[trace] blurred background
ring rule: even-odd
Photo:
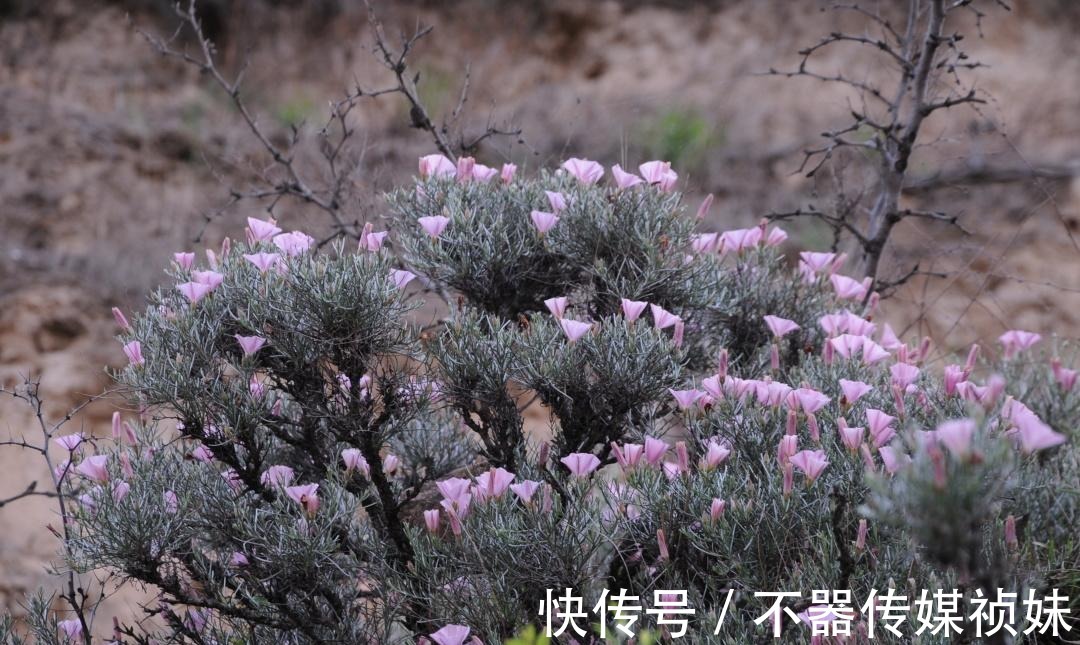
[[[167,0],[0,0],[0,380],[10,388],[28,374],[41,379],[50,419],[110,384],[103,366],[123,363],[109,307],[132,311],[159,282],[173,251],[218,246],[224,236],[241,237],[245,216],[264,216],[267,204],[245,200],[228,208],[231,191],[258,188],[270,161],[223,91],[193,67],[158,55],[137,30],[169,37],[179,24]],[[717,196],[704,230],[749,226],[766,214],[802,208],[843,209],[874,186],[866,154],[841,154],[813,178],[797,172],[805,149],[821,145],[821,132],[846,126],[859,97],[841,86],[763,73],[798,66],[799,51],[837,30],[871,34],[867,18],[814,0],[617,1],[385,0],[374,5],[392,45],[421,26],[434,26],[408,59],[423,101],[438,122],[455,111],[469,67],[469,97],[452,131],[468,141],[493,124],[522,134],[484,140],[475,155],[489,166],[512,160],[528,173],[575,155],[631,167],[655,157],[673,162],[691,209],[709,192]],[[885,256],[881,278],[896,278],[916,265],[935,276],[916,276],[885,302],[883,315],[907,335],[929,335],[947,352],[977,340],[989,343],[1008,327],[1074,338],[1080,329],[1080,7],[1076,0],[1011,0],[1009,11],[985,2],[984,17],[963,13],[953,24],[979,67],[963,75],[989,102],[938,112],[923,126],[902,206],[956,214],[967,233],[940,222],[908,219],[897,228]],[[219,68],[230,78],[247,62],[242,96],[264,130],[281,146],[298,133],[296,157],[306,180],[319,183],[318,132],[328,121],[328,105],[358,86],[373,89],[392,84],[392,74],[375,59],[367,9],[353,0],[207,0],[199,5],[205,31],[217,46]],[[417,157],[434,151],[430,135],[410,127],[409,105],[393,93],[361,102],[348,118],[356,131],[343,158],[357,167],[346,192],[349,221],[380,221],[381,193],[413,175]],[[0,602],[10,608],[45,581],[43,564],[55,556],[57,544],[45,526],[57,521],[49,500],[35,498],[0,507]],[[862,80],[887,80],[892,72],[879,57],[840,44],[815,56],[817,68]],[[30,456],[0,450],[0,500],[49,475]],[[835,242],[829,228],[809,221],[783,224],[792,235],[789,251],[830,249]],[[285,201],[274,208],[284,227],[328,232],[326,215]],[[0,402],[0,439],[35,432],[30,412],[6,400]],[[114,403],[100,402],[75,421],[88,431],[106,432]],[[866,0],[864,8],[902,16],[903,0]],[[194,52],[195,43],[181,35],[172,46]]]

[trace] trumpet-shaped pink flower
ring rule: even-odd
[[[265,338],[257,335],[249,336],[244,336],[237,334],[235,337],[242,349],[244,356],[249,356],[259,351],[265,344],[267,342]]]
[[[501,170],[481,164],[477,163],[473,165],[471,176],[474,181],[484,184],[491,182],[495,177],[500,175],[500,171]]]
[[[537,210],[533,210],[530,215],[532,222],[538,231],[543,234],[551,230],[558,222],[560,218],[553,213],[546,212]]]
[[[293,480],[294,476],[294,472],[292,468],[286,465],[273,465],[261,474],[260,481],[264,486],[281,487],[288,486]]]
[[[195,256],[194,252],[177,252],[173,254],[174,261],[180,269],[186,271],[190,270],[194,263]]]
[[[896,432],[890,426],[896,418],[876,409],[867,409],[865,413],[867,421],[867,426],[874,443],[875,447],[879,448],[888,443]]]
[[[273,220],[260,220],[248,216],[247,221],[248,226],[246,230],[248,239],[251,243],[268,241],[281,232],[281,230]]]
[[[231,555],[229,560],[230,566],[237,568],[244,567],[249,565],[249,561],[246,555],[242,552],[238,551],[234,551]]]
[[[588,453],[573,453],[568,455],[560,460],[570,471],[576,477],[582,478],[587,476],[592,472],[600,465],[600,461],[595,455]]]
[[[351,448],[342,450],[341,454],[342,460],[346,467],[346,472],[358,471],[362,473],[365,477],[370,476],[370,468],[369,464],[359,449]]]
[[[745,229],[737,229],[726,231],[720,234],[720,243],[719,253],[724,254],[735,252],[736,253],[753,248],[759,245],[762,239],[762,232],[759,226]]]
[[[320,501],[317,494],[319,485],[315,483],[293,486],[285,488],[286,495],[295,502],[299,504],[308,515],[314,515],[320,507]]]
[[[426,528],[430,533],[438,533],[441,522],[441,511],[438,509],[428,509],[430,510],[425,510],[423,514]]]
[[[163,493],[163,500],[165,511],[166,513],[174,515],[178,513],[179,509],[179,499],[176,493],[172,490],[168,490]]]
[[[864,337],[858,336],[845,333],[827,341],[832,347],[836,354],[846,359],[854,358],[862,349],[864,344]]]
[[[567,201],[565,196],[561,192],[545,191],[546,196],[553,212],[557,214],[566,209],[567,207]]]
[[[109,480],[108,463],[108,459],[107,455],[93,455],[82,460],[76,467],[76,471],[84,477],[98,483],[105,483]]]
[[[704,395],[704,392],[696,389],[682,390],[669,389],[669,391],[676,400],[679,409],[684,410],[693,407],[696,402]]]
[[[382,467],[384,472],[388,475],[392,475],[397,471],[400,466],[401,462],[400,458],[395,455],[388,453],[382,458]]]
[[[283,252],[290,257],[295,257],[301,255],[309,250],[315,241],[312,237],[300,231],[293,231],[288,233],[284,233],[277,235],[273,238],[273,243]]]
[[[1022,450],[1026,453],[1031,453],[1063,444],[1066,440],[1066,436],[1055,431],[1026,406],[1015,400],[1008,401],[1008,415],[1012,422]]]
[[[706,253],[712,253],[717,251],[719,247],[719,233],[706,233],[697,235],[692,239],[691,246],[693,252],[699,254]]]
[[[54,438],[53,441],[70,452],[74,451],[81,445],[85,438],[82,433],[75,433]]]
[[[602,165],[594,161],[577,158],[572,158],[565,161],[561,167],[568,173],[583,183],[589,185],[594,184],[600,180],[604,174],[604,170]]]
[[[657,329],[664,329],[668,327],[674,326],[680,317],[655,304],[650,304],[650,307],[654,321],[654,324]]]
[[[794,434],[785,434],[781,439],[778,445],[777,454],[778,461],[781,466],[789,463],[791,457],[798,452],[798,437]]]
[[[456,173],[456,166],[452,161],[443,155],[439,154],[433,154],[420,157],[419,162],[419,173],[421,177],[425,179],[432,178],[443,178],[454,177]]]
[[[515,478],[514,474],[500,467],[492,469],[487,472],[480,475],[475,478],[476,488],[481,492],[484,499],[496,499],[502,496],[508,489]]]
[[[560,326],[570,342],[576,342],[591,330],[593,324],[565,318],[559,320]]]
[[[406,270],[400,270],[396,269],[391,271],[390,278],[398,289],[402,289],[410,282],[417,277],[416,275]]]
[[[457,162],[456,171],[456,175],[459,183],[465,183],[472,179],[472,174],[475,164],[475,159],[472,157],[460,157]]]
[[[907,363],[897,363],[891,366],[890,371],[892,378],[892,383],[901,388],[906,388],[917,380],[921,370],[915,366]]]
[[[655,465],[662,460],[668,449],[668,444],[662,440],[651,437],[646,437],[644,447],[644,456],[647,464],[651,465]]]
[[[70,620],[57,621],[57,626],[64,636],[68,641],[73,641],[78,639],[82,639],[83,630],[81,621],[78,619],[70,619]]]
[[[834,274],[829,277],[838,298],[846,300],[862,300],[866,295],[868,287],[867,280],[859,281],[844,275]]]
[[[611,169],[617,188],[622,189],[630,188],[643,183],[642,178],[633,173],[629,173],[623,170],[620,165],[616,164]]]
[[[192,271],[192,277],[194,282],[206,285],[212,290],[221,285],[224,279],[224,275],[219,272],[210,270],[212,271]]]
[[[847,317],[842,313],[830,313],[819,318],[819,326],[831,337],[835,337],[846,332]]]
[[[648,303],[644,301],[634,301],[624,298],[621,301],[621,306],[622,312],[627,321],[632,322],[636,321],[641,315]]]
[[[831,274],[836,268],[837,255],[835,253],[821,252],[813,252],[805,251],[800,253],[800,263],[806,267],[811,274],[822,273],[826,273]]]
[[[372,223],[368,222],[365,225],[359,240],[359,250],[363,250],[369,252],[376,252],[381,249],[388,234],[388,231],[375,232]]]
[[[121,310],[117,307],[112,307],[111,311],[115,320],[120,328],[125,331],[131,331],[131,327],[129,322]]]
[[[657,185],[662,191],[667,192],[673,189],[678,177],[677,173],[671,169],[670,162],[655,160],[643,163],[639,167],[639,171],[645,182],[651,185]]]
[[[793,390],[788,399],[790,405],[793,407],[797,406],[804,414],[813,414],[820,410],[832,400],[829,397],[815,390],[806,387]]]
[[[446,228],[450,221],[450,218],[440,215],[420,217],[417,221],[423,230],[432,238],[438,238]]]
[[[727,504],[725,500],[718,498],[713,498],[711,502],[709,516],[712,521],[717,521],[722,517],[725,511]]]
[[[943,444],[957,457],[965,457],[970,453],[971,443],[975,433],[976,427],[975,421],[971,419],[961,419],[941,423],[935,430],[934,437]]]
[[[196,460],[203,463],[209,463],[213,462],[214,458],[212,451],[204,444],[200,444],[194,448],[191,453],[191,457]]]
[[[790,456],[790,463],[803,472],[811,483],[817,479],[829,464],[824,452],[820,450],[803,450]]]
[[[471,629],[466,626],[452,624],[444,627],[430,635],[429,638],[438,645],[463,645],[469,636]]]
[[[850,427],[845,424],[837,428],[840,435],[841,441],[848,450],[853,453],[857,452],[862,444],[865,431],[863,427]]]
[[[867,337],[863,337],[862,350],[862,356],[864,364],[871,365],[875,364],[890,357],[890,354],[882,347]]]
[[[540,482],[529,480],[525,480],[519,483],[510,485],[509,488],[523,503],[528,504],[531,500],[533,496],[540,486]]]
[[[911,457],[905,453],[890,446],[881,446],[878,450],[882,460],[886,473],[892,475],[911,463]]]
[[[765,235],[763,242],[765,246],[772,247],[778,247],[790,237],[787,232],[781,228],[777,227],[770,227]]]
[[[873,389],[870,385],[861,381],[855,381],[843,379],[839,379],[839,383],[843,397],[843,402],[850,406],[868,393]]]
[[[469,480],[461,478],[450,478],[436,483],[437,488],[443,496],[444,501],[463,509],[468,507],[469,500],[471,500]]]
[[[999,342],[1003,345],[1005,352],[1005,358],[1012,358],[1020,352],[1029,349],[1041,340],[1041,335],[1031,332],[1019,330],[1011,330],[1006,332],[999,337]]]
[[[944,369],[944,390],[947,395],[951,396],[957,394],[957,385],[961,382],[965,380],[967,376],[963,367],[956,365],[947,365]]]
[[[510,184],[516,175],[517,167],[514,163],[504,163],[501,169],[500,176],[501,181],[505,184]]]
[[[771,315],[765,315],[764,319],[771,333],[777,338],[781,338],[786,335],[801,328],[798,324],[791,320]]]
[[[845,311],[840,314],[843,319],[843,327],[845,332],[858,336],[870,336],[875,332],[876,325],[869,321],[848,311]]]
[[[177,289],[193,304],[196,303],[212,291],[213,287],[207,284],[198,282],[188,282],[177,285]]]
[[[131,341],[123,345],[123,351],[130,364],[138,366],[146,363],[142,353],[141,342],[137,341]]]
[[[707,445],[706,454],[702,457],[701,464],[702,468],[706,470],[716,468],[723,464],[731,454],[731,450],[713,439],[710,439]]]
[[[1074,369],[1064,368],[1061,363],[1060,359],[1054,358],[1051,362],[1052,371],[1055,379],[1061,388],[1067,392],[1072,390],[1075,386],[1078,378],[1079,373]]]
[[[556,319],[560,319],[563,317],[568,304],[568,298],[564,297],[553,297],[544,301],[545,305],[551,313]]]

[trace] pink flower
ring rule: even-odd
[[[266,343],[266,338],[256,335],[250,336],[244,336],[237,334],[235,337],[242,349],[244,356],[249,356],[259,351]]]
[[[889,446],[881,446],[878,451],[882,459],[885,470],[889,475],[893,475],[912,461],[910,456]]]
[[[796,402],[801,411],[807,414],[813,414],[821,409],[832,400],[827,396],[810,388],[798,388],[792,392],[789,402]]]
[[[621,301],[621,307],[623,314],[627,321],[632,322],[636,321],[640,316],[648,303],[644,301],[634,301],[624,298]]]
[[[82,638],[83,629],[81,621],[77,619],[57,621],[57,626],[64,635],[67,640],[71,641]]]
[[[703,200],[696,212],[695,216],[697,220],[704,220],[708,214],[714,199],[714,195],[710,192]]]
[[[570,471],[575,477],[584,478],[599,467],[600,461],[596,456],[589,453],[573,453],[568,455],[560,460]]]
[[[280,234],[273,238],[273,243],[283,252],[290,257],[296,257],[308,251],[314,243],[314,238],[300,231],[291,231],[293,232]]]
[[[852,405],[861,398],[873,389],[872,386],[860,381],[854,381],[843,379],[839,379],[839,383],[842,393],[844,402],[848,405]]]
[[[731,454],[731,450],[712,439],[710,439],[707,445],[706,453],[701,462],[701,467],[706,470],[712,469],[718,467],[724,463]]]
[[[442,154],[433,154],[420,157],[419,162],[419,173],[422,179],[433,178],[441,178],[454,177],[456,173],[456,168],[454,163]]]
[[[370,222],[365,225],[359,240],[359,249],[371,252],[376,252],[380,250],[388,233],[388,231],[374,232],[373,226]]]
[[[858,336],[868,336],[872,335],[876,326],[874,323],[845,310],[841,315],[843,319],[843,327],[846,332]]]
[[[96,455],[85,458],[76,468],[76,472],[86,478],[99,483],[106,483],[109,479],[109,473],[107,468],[108,458],[106,455]]]
[[[452,624],[446,626],[431,634],[429,638],[439,645],[463,645],[470,634],[470,628],[466,626]]]
[[[680,318],[676,315],[655,304],[650,304],[650,307],[654,321],[654,324],[657,329],[664,329],[675,325]]]
[[[650,185],[657,185],[663,192],[667,192],[673,189],[678,176],[671,168],[670,162],[656,160],[643,163],[639,167],[639,171],[643,179]]]
[[[224,275],[216,271],[192,271],[192,277],[194,281],[208,286],[211,290],[221,285],[224,279]]]
[[[510,485],[509,488],[522,502],[528,504],[531,500],[533,496],[540,486],[540,482],[529,480],[525,480],[520,483]]]
[[[137,341],[131,341],[123,345],[123,351],[128,360],[131,365],[143,365],[145,362],[142,352],[141,342]]]
[[[111,311],[115,320],[120,328],[125,331],[131,331],[131,326],[123,312],[117,307],[112,307]]]
[[[561,192],[545,191],[549,203],[553,212],[557,214],[566,209],[567,205],[567,201],[565,197]]]
[[[880,448],[886,444],[894,436],[895,432],[892,428],[891,425],[895,418],[877,409],[867,409],[865,413],[867,421],[867,426],[874,443],[875,447]]]
[[[515,478],[514,474],[500,467],[488,471],[475,478],[477,488],[482,491],[485,499],[496,499],[502,496],[506,491]]]
[[[473,165],[472,174],[472,179],[480,183],[488,183],[501,173],[499,170],[495,168],[486,166],[478,163]]]
[[[533,210],[530,215],[532,222],[538,231],[542,234],[551,230],[558,222],[560,218],[553,213],[546,212],[537,210]]]
[[[679,409],[684,410],[693,407],[696,402],[704,395],[704,392],[696,389],[682,390],[669,389],[669,391],[676,400]]]
[[[962,458],[969,454],[971,444],[976,428],[975,420],[969,419],[961,419],[941,423],[935,430],[935,438],[942,443],[956,456]]]
[[[616,164],[611,169],[617,188],[622,189],[631,188],[642,183],[642,179],[633,173],[629,173],[623,170],[620,165]]]
[[[880,344],[886,349],[893,352],[903,346],[903,343],[900,341],[895,332],[889,324],[885,323],[883,327],[880,340]]]
[[[776,338],[780,338],[801,328],[798,324],[791,320],[770,315],[765,315],[764,319],[769,329]]]
[[[177,252],[173,254],[174,261],[178,266],[180,268],[185,271],[190,270],[194,263],[195,256],[194,252]]]
[[[1011,330],[1006,332],[999,337],[999,342],[1003,345],[1005,352],[1005,358],[1011,358],[1021,351],[1029,349],[1041,340],[1042,336],[1036,333],[1019,330]]]
[[[863,337],[862,350],[862,355],[864,364],[871,365],[886,359],[890,357],[889,353],[882,347],[867,337]]]
[[[570,158],[562,164],[562,168],[581,182],[588,185],[596,183],[603,176],[604,172],[603,166],[594,161],[576,158]]]
[[[471,179],[472,179],[472,172],[475,165],[475,159],[472,157],[460,157],[457,162],[456,175],[459,183],[465,183]]]
[[[1075,370],[1062,367],[1060,359],[1054,358],[1051,362],[1052,371],[1056,381],[1063,390],[1070,391],[1075,387],[1079,373]]]
[[[719,244],[719,233],[707,233],[697,235],[692,239],[691,246],[693,252],[698,254],[715,252],[718,248]]]
[[[864,343],[864,338],[862,337],[849,334],[843,334],[827,341],[832,347],[837,355],[847,359],[854,358],[855,355],[862,350]]]
[[[178,513],[179,507],[179,499],[175,492],[171,490],[168,490],[163,493],[163,500],[166,513],[174,515]]]
[[[581,338],[590,331],[593,325],[589,323],[563,318],[559,320],[560,326],[570,342],[575,342]]]
[[[460,499],[468,495],[470,486],[470,481],[462,478],[451,478],[449,479],[440,481],[436,483],[437,488],[446,500],[452,501]]]
[[[751,228],[730,230],[722,233],[720,237],[720,246],[719,253],[724,254],[732,252],[739,252],[756,247],[761,242],[762,234],[760,227],[753,227]]]
[[[406,270],[398,270],[396,269],[391,271],[390,277],[392,281],[398,289],[402,289],[411,281],[416,278],[416,275]]]
[[[261,474],[260,481],[264,486],[272,486],[277,487],[288,486],[292,481],[294,477],[294,472],[292,468],[286,465],[273,465]]]
[[[229,562],[231,566],[237,568],[247,566],[249,565],[249,561],[245,554],[239,551],[234,551],[231,556]]]
[[[54,438],[53,441],[64,448],[68,451],[71,452],[75,451],[84,439],[84,435],[81,433],[76,433]]]
[[[203,463],[211,463],[214,459],[212,451],[204,444],[200,444],[192,450],[191,457]]]
[[[719,520],[724,514],[727,504],[725,500],[718,498],[713,498],[710,507],[710,518],[713,522]]]
[[[248,216],[247,221],[248,225],[246,231],[248,240],[252,243],[268,241],[276,235],[280,233],[282,229],[278,228],[273,220],[260,220]]]
[[[382,467],[384,472],[388,475],[393,475],[398,469],[401,463],[400,458],[395,455],[388,453],[382,458]]]
[[[831,273],[835,270],[837,257],[836,253],[816,252],[808,252],[800,252],[800,263],[806,266],[810,273]]]
[[[439,509],[428,509],[430,510],[425,510],[423,514],[426,528],[429,533],[438,533],[441,522],[441,513]]]
[[[838,298],[846,300],[861,300],[866,296],[868,285],[865,280],[861,282],[849,277],[838,274],[832,274],[830,279]]]
[[[177,289],[193,304],[200,300],[212,291],[212,287],[206,284],[197,282],[188,282],[177,285]]]
[[[944,390],[947,395],[951,396],[957,393],[957,385],[966,378],[965,370],[960,365],[948,365],[943,369],[944,377]]]
[[[448,217],[437,215],[433,216],[420,217],[417,221],[425,232],[432,238],[438,238],[446,228],[450,221]]]
[[[893,384],[901,388],[906,388],[917,380],[920,373],[919,368],[907,363],[895,363],[890,369]]]
[[[779,246],[789,238],[788,233],[779,227],[774,227],[769,229],[765,237],[764,242],[765,246],[774,247]]]
[[[514,163],[504,163],[501,169],[500,176],[501,181],[505,184],[510,184],[516,175],[517,167]]]
[[[317,493],[319,485],[315,483],[288,487],[285,490],[287,496],[301,506],[307,514],[314,515],[317,511],[320,505]]]
[[[820,450],[803,450],[790,457],[790,463],[792,464],[806,475],[809,483],[815,481],[829,464],[824,452]]]
[[[112,495],[115,502],[118,503],[122,502],[130,492],[130,484],[121,480],[115,482],[112,487]]]
[[[262,252],[254,254],[244,254],[243,258],[259,269],[260,273],[265,273],[277,266],[281,259],[280,255],[276,253],[269,253]]]
[[[854,453],[858,451],[862,443],[865,430],[861,427],[849,427],[844,424],[838,428],[842,443],[850,452]]]
[[[647,464],[651,465],[655,465],[662,460],[668,449],[667,443],[659,439],[651,437],[646,437],[644,447],[644,456]]]
[[[551,313],[556,319],[562,319],[568,304],[568,298],[564,297],[553,297],[544,301],[545,305]]]
[[[1029,409],[1014,399],[1009,407],[1009,415],[1019,437],[1021,447],[1024,453],[1031,453],[1063,444],[1066,440],[1065,435],[1056,432]]]
[[[370,467],[367,461],[363,456],[359,449],[351,448],[342,450],[341,454],[342,460],[346,467],[347,474],[355,470],[360,472],[366,477],[370,475]]]

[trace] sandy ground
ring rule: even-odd
[[[192,246],[209,213],[226,202],[229,186],[250,186],[266,163],[221,94],[190,68],[156,57],[114,4],[59,2],[0,25],[0,379],[9,388],[30,373],[41,380],[50,420],[110,383],[103,366],[121,361],[108,308],[116,303],[130,309],[159,282],[169,253]],[[545,10],[508,9],[490,0],[478,0],[442,8],[405,2],[384,14],[391,33],[421,23],[438,26],[416,55],[425,97],[437,113],[453,108],[465,63],[471,64],[472,84],[465,134],[479,132],[489,119],[521,125],[523,142],[502,140],[480,150],[481,160],[493,164],[509,158],[531,169],[573,155],[631,163],[673,150],[693,205],[706,192],[718,195],[708,229],[741,225],[812,200],[824,206],[836,185],[829,176],[811,180],[791,173],[819,132],[842,124],[851,95],[815,82],[761,77],[758,72],[795,63],[796,51],[838,27],[862,29],[857,21],[818,11],[817,3],[729,1],[675,8],[642,4],[554,2]],[[948,277],[913,282],[886,305],[888,318],[949,348],[995,336],[1008,326],[1075,336],[1080,332],[1080,179],[969,184],[909,195],[908,205],[960,212],[969,236],[930,222],[906,223],[898,230],[885,272],[894,276],[917,262]],[[913,166],[919,178],[957,169],[1080,164],[1080,16],[1052,11],[1058,2],[1017,1],[1011,16],[993,12],[967,43],[972,57],[988,63],[972,77],[994,99],[979,111],[957,110],[932,118]],[[245,87],[262,124],[281,138],[287,122],[306,119],[308,134],[325,120],[324,105],[354,81],[375,88],[389,81],[370,56],[370,41],[362,13],[351,8],[327,21],[285,10],[237,14],[220,50],[228,70],[247,55],[251,62]],[[407,125],[407,112],[395,97],[383,97],[355,113],[357,171],[350,192],[359,221],[379,218],[378,193],[407,177],[431,143]],[[48,500],[33,499],[0,508],[0,604],[13,609],[19,598],[46,581],[41,565],[54,557],[58,545],[44,526],[57,520]],[[48,481],[48,473],[27,455],[5,448],[0,451],[0,498],[23,489],[30,480]],[[252,202],[212,218],[203,237],[210,245],[241,231],[243,217],[263,208]],[[38,432],[29,412],[5,400],[0,402],[0,439]],[[866,59],[840,49],[820,61],[872,79],[879,73]],[[287,225],[317,230],[326,225],[316,214],[291,204],[278,212]],[[102,401],[73,421],[91,431],[105,432],[112,405]],[[819,249],[830,242],[822,230],[801,225],[796,239]],[[133,23],[160,32],[166,23],[136,11]],[[108,609],[122,612],[126,596]]]

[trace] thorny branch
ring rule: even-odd
[[[319,187],[305,177],[295,155],[302,138],[302,127],[291,126],[287,144],[276,144],[243,99],[241,88],[247,66],[246,61],[235,75],[229,79],[220,69],[216,61],[217,49],[204,32],[196,8],[196,0],[188,0],[173,7],[181,23],[171,37],[165,39],[140,29],[138,33],[160,54],[192,65],[224,91],[251,133],[271,159],[274,172],[256,171],[265,187],[247,191],[229,187],[229,198],[223,206],[204,214],[204,223],[194,242],[199,242],[208,224],[243,200],[269,201],[266,211],[272,216],[282,198],[290,197],[311,205],[327,214],[332,223],[333,235],[320,242],[320,246],[340,236],[360,238],[362,223],[346,210],[345,193],[360,162],[347,159],[346,151],[355,131],[349,116],[363,99],[372,99],[389,94],[401,94],[409,104],[411,125],[428,133],[441,153],[456,161],[455,150],[468,154],[475,153],[483,141],[496,136],[520,137],[522,129],[497,126],[489,119],[483,131],[467,140],[459,125],[469,93],[470,73],[467,68],[459,102],[445,121],[437,125],[422,101],[417,88],[421,76],[409,69],[408,58],[420,41],[432,32],[432,27],[420,28],[407,38],[403,36],[401,46],[396,50],[388,44],[384,29],[369,2],[365,1],[375,42],[374,52],[378,61],[393,73],[396,83],[383,88],[370,90],[358,84],[340,100],[329,102],[329,119],[317,133],[325,180]],[[176,48],[174,44],[186,29],[198,45],[195,53]],[[455,130],[459,132],[457,146],[450,141]]]
[[[900,208],[901,194],[909,186],[908,172],[911,156],[926,118],[938,111],[966,104],[981,104],[986,102],[976,87],[964,85],[957,72],[978,67],[959,47],[964,35],[948,29],[949,16],[958,10],[970,10],[981,20],[983,13],[974,6],[977,0],[908,0],[904,26],[898,26],[879,12],[869,10],[859,3],[834,5],[836,9],[854,12],[869,20],[878,33],[874,35],[833,32],[814,45],[800,51],[801,61],[793,71],[770,70],[768,74],[789,77],[804,77],[847,86],[863,97],[863,107],[851,110],[852,122],[846,127],[823,133],[824,145],[806,151],[797,172],[812,176],[841,149],[850,148],[865,150],[875,167],[876,183],[870,204],[863,209],[865,221],[854,221],[855,210],[830,214],[811,205],[805,209],[769,215],[774,220],[809,217],[823,221],[835,230],[849,233],[861,250],[862,272],[873,279],[876,288],[883,285],[878,276],[880,261],[895,225],[908,218],[922,218],[945,223],[961,229],[958,216],[939,212]],[[883,55],[894,72],[893,86],[855,79],[847,75],[822,73],[810,68],[814,55],[842,42]],[[888,282],[889,287],[896,287],[918,272],[917,267],[901,279]],[[996,4],[1008,9],[1004,2],[996,0]]]

